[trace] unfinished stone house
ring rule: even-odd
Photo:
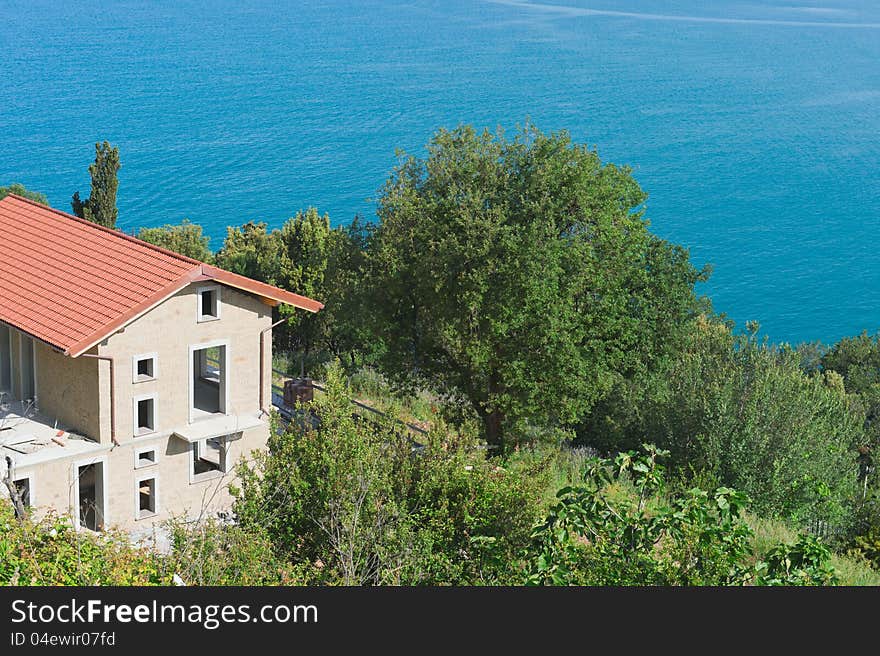
[[[230,507],[229,489],[236,460],[266,445],[271,394],[272,307],[285,303],[314,313],[323,307],[317,301],[221,270],[11,194],[0,201],[0,480],[7,479],[27,506],[70,513],[76,526],[97,531],[110,526],[134,530],[173,515],[194,517]],[[0,485],[1,496],[9,486]]]

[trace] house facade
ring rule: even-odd
[[[97,531],[110,526],[134,530],[174,516],[192,518],[208,516],[230,507],[235,463],[266,444],[271,403],[272,307],[285,303],[314,313],[323,307],[317,301],[212,267],[10,194],[0,201],[0,477],[12,485],[23,502],[41,512],[49,508],[71,515],[76,526]]]

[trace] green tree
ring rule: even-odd
[[[364,224],[357,215],[350,224],[339,226],[332,231],[329,245],[327,267],[323,289],[318,291],[318,297],[325,302],[323,322],[322,343],[330,352],[340,358],[347,354],[351,363],[355,362],[356,355],[361,353],[369,362],[373,359],[375,347],[363,318],[371,312],[364,282],[367,257],[366,249],[372,226]]]
[[[79,217],[109,228],[115,229],[118,212],[116,201],[118,186],[118,179],[117,174],[121,166],[118,147],[112,147],[109,142],[95,143],[95,161],[88,167],[91,179],[91,190],[89,198],[81,200],[78,191],[74,193],[71,204],[74,214]]]
[[[223,269],[270,284],[279,286],[279,276],[281,256],[281,244],[277,231],[269,231],[266,223],[251,221],[239,227],[227,227],[227,235],[221,248],[216,254],[216,264]]]
[[[137,237],[142,240],[200,261],[210,263],[213,259],[213,254],[209,247],[210,238],[203,234],[202,226],[191,223],[188,219],[184,219],[180,224],[151,228],[142,228],[137,232]]]
[[[304,211],[300,211],[284,223],[277,235],[281,249],[278,279],[282,287],[313,298],[319,298],[326,303],[325,295],[329,260],[334,234],[327,214],[321,216],[315,208],[311,207]],[[275,344],[282,344],[284,349],[308,353],[321,343],[328,329],[328,317],[323,311],[316,314],[304,313],[289,306],[281,306],[279,315],[288,319]]]
[[[643,214],[645,195],[627,168],[602,163],[595,152],[572,142],[567,133],[547,135],[528,125],[510,139],[466,126],[438,132],[429,143],[427,160],[404,156],[384,187],[378,210],[380,221],[369,244],[371,279],[372,338],[384,348],[381,363],[385,373],[400,386],[426,385],[463,402],[480,418],[487,441],[503,448],[506,438],[527,423],[565,425],[584,415],[611,386],[617,374],[642,365],[671,347],[672,338],[697,305],[692,285],[704,275],[692,267],[685,252],[650,235]]]
[[[0,200],[9,194],[14,194],[28,199],[47,206],[49,205],[47,197],[42,193],[28,190],[22,183],[13,183],[6,187],[0,187]]]
[[[877,453],[880,448],[880,335],[870,336],[865,332],[857,336],[842,339],[823,353],[820,359],[821,369],[826,372],[833,372],[841,376],[843,385],[854,408],[863,412],[865,416],[864,435],[862,442],[858,445],[859,453],[860,476],[864,497],[870,488],[876,485],[877,461]]]
[[[279,233],[281,249],[279,280],[282,286],[308,296],[322,300],[326,308],[317,314],[303,313],[283,305],[280,316],[288,316],[288,321],[279,337],[285,350],[309,353],[317,349],[326,349],[336,356],[361,349],[360,318],[363,308],[360,304],[360,286],[363,267],[365,242],[363,229],[357,217],[350,225],[331,228],[328,214],[321,216],[315,208],[310,208],[285,222]]]
[[[595,416],[579,430],[581,440],[606,452],[633,448],[648,438],[671,452],[671,462],[682,476],[698,476],[743,491],[751,500],[751,508],[761,516],[789,519],[799,523],[816,520],[838,523],[847,516],[857,483],[856,448],[863,438],[864,415],[847,399],[837,374],[805,374],[798,353],[789,347],[772,345],[758,338],[756,332],[734,335],[726,324],[702,318],[695,323],[688,343],[665,368],[645,378],[635,378],[620,390],[615,402],[602,405],[602,416]]]
[[[285,221],[281,229],[269,230],[266,223],[250,222],[238,228],[229,228],[222,247],[216,256],[217,266],[325,302],[325,309],[316,314],[305,313],[282,306],[275,319],[288,318],[287,322],[272,332],[276,350],[309,353],[323,348],[338,356],[359,349],[364,342],[361,314],[361,285],[366,229],[357,219],[350,225],[331,228],[328,214],[320,215],[315,208],[310,208]]]

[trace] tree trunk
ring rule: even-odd
[[[18,490],[13,481],[13,468],[11,458],[6,457],[7,469],[3,482],[7,488],[14,507],[16,517],[20,523],[24,521],[26,510]]]
[[[483,415],[484,430],[487,442],[492,447],[496,447],[490,450],[490,455],[502,455],[504,451],[504,447],[503,414],[497,410],[493,410]]]

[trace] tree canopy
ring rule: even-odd
[[[5,187],[0,187],[0,200],[10,194],[14,194],[28,199],[47,206],[49,205],[47,197],[42,193],[28,190],[22,183],[13,183]]]
[[[466,126],[437,132],[429,144],[427,159],[404,155],[384,186],[377,211],[380,219],[369,247],[374,339],[383,342],[382,369],[401,385],[426,384],[466,403],[481,420],[487,440],[498,446],[523,423],[566,425],[584,414],[602,396],[618,373],[642,365],[670,346],[674,332],[698,305],[692,286],[704,275],[690,264],[686,250],[668,244],[649,233],[643,205],[646,196],[627,168],[603,163],[595,151],[572,141],[568,133],[545,134],[527,124],[511,138]]]
[[[228,270],[320,300],[325,303],[325,309],[315,315],[284,306],[279,311],[279,318],[288,318],[287,322],[274,331],[275,346],[284,351],[310,352],[322,348],[338,354],[342,348],[354,348],[358,317],[353,316],[351,309],[358,302],[360,271],[364,257],[364,239],[362,227],[357,219],[349,226],[331,228],[329,216],[312,207],[298,212],[284,223],[280,229],[269,230],[266,223],[249,222],[240,227],[230,227],[222,247],[216,254],[217,265]]]
[[[203,262],[211,262],[214,256],[209,246],[210,239],[203,234],[202,226],[191,223],[188,219],[184,219],[180,224],[151,228],[142,228],[137,232],[137,237],[142,240]]]

